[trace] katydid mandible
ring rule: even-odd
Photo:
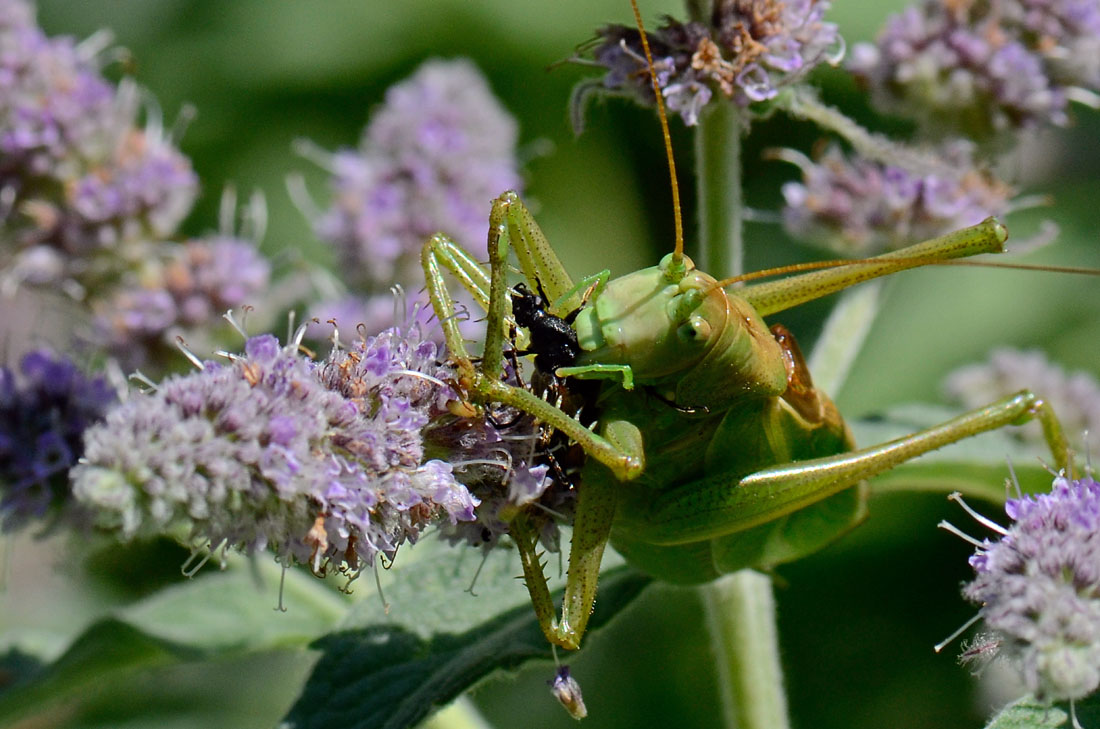
[[[498,403],[523,410],[580,445],[588,457],[580,477],[564,598],[559,612],[552,599],[536,547],[538,537],[521,509],[509,524],[540,627],[551,644],[577,650],[594,604],[603,550],[609,542],[636,568],[672,583],[702,583],[743,568],[768,568],[815,551],[857,525],[866,514],[866,479],[925,453],[976,434],[1033,419],[1040,420],[1056,468],[1073,472],[1072,456],[1056,417],[1043,400],[1026,390],[923,431],[879,445],[859,449],[832,401],[815,387],[792,335],[779,325],[769,328],[762,318],[863,281],[921,265],[1003,250],[1007,229],[993,220],[876,258],[741,288],[734,294],[684,256],[679,232],[676,248],[657,265],[609,281],[607,271],[574,283],[526,207],[514,192],[505,192],[491,204],[488,238],[489,270],[441,233],[425,243],[421,256],[431,303],[441,324],[463,404],[455,410],[472,414]],[[513,325],[507,276],[511,249],[529,286],[546,294],[550,316],[571,316],[581,350],[571,366],[557,368],[558,377],[602,380],[596,404],[600,416],[592,429],[524,387],[503,382],[505,341]],[[470,354],[460,332],[443,271],[447,269],[488,313],[484,350],[479,362]],[[658,108],[672,165],[664,109]]]

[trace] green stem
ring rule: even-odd
[[[491,729],[491,725],[484,719],[472,702],[466,696],[461,696],[451,704],[435,714],[421,725],[419,729]]]
[[[802,89],[792,89],[776,98],[774,103],[795,118],[811,122],[844,138],[860,155],[886,164],[899,165],[918,173],[941,173],[945,171],[944,161],[929,153],[900,144],[882,135],[870,132],[835,108],[821,102],[814,91]]]
[[[782,670],[779,658],[777,633],[775,625],[775,606],[770,578],[751,570],[741,570],[709,584],[701,590],[709,630],[712,636],[724,709],[724,724],[729,729],[785,729],[789,727]]]
[[[688,18],[693,21],[698,22],[705,22],[710,16],[712,12],[712,6],[713,4],[711,0],[686,0],[685,4]]]
[[[700,117],[695,136],[695,163],[696,167],[699,249],[697,264],[699,268],[719,278],[736,275],[743,273],[743,245],[742,240],[743,210],[740,150],[742,127],[739,110],[734,104],[718,98]]]

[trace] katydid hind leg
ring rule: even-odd
[[[763,468],[740,479],[719,473],[682,486],[656,501],[650,511],[643,538],[656,544],[678,544],[719,537],[763,524],[808,507],[917,456],[983,432],[1036,419],[1041,421],[1056,469],[1075,474],[1072,456],[1058,421],[1047,403],[1032,393],[1023,391],[982,408],[970,411],[944,423],[890,442],[836,455]]]

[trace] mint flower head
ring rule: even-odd
[[[82,293],[108,280],[132,262],[143,260],[145,241],[170,236],[190,210],[198,192],[198,180],[188,160],[165,132],[156,106],[149,103],[143,127],[136,124],[141,108],[139,88],[129,79],[112,85],[100,73],[107,36],[101,33],[79,44],[68,37],[50,38],[35,24],[32,6],[20,0],[7,0],[0,8],[0,190],[3,194],[0,219],[6,233],[0,256],[6,279],[36,285],[67,284],[67,290]]]
[[[1006,529],[982,517],[982,523],[1000,533],[999,541],[983,540],[970,560],[976,577],[962,589],[965,597],[980,606],[979,616],[992,635],[982,639],[986,655],[996,646],[997,656],[1018,665],[1026,685],[1040,700],[1073,700],[1084,698],[1100,686],[1100,493],[1100,485],[1090,477],[1074,480],[1061,476],[1055,479],[1050,493],[1009,499],[1005,510],[1014,523]]]
[[[271,266],[253,241],[225,233],[216,233],[180,244],[172,241],[150,242],[145,246],[146,256],[138,270],[126,273],[114,287],[92,300],[96,340],[105,343],[107,350],[127,366],[142,366],[154,355],[166,352],[174,335],[199,332],[226,311],[260,303],[270,281]]]
[[[718,95],[744,107],[774,98],[783,87],[803,78],[808,71],[822,62],[836,63],[844,51],[836,25],[822,19],[830,4],[827,0],[718,0],[706,22],[691,21],[686,23],[667,17],[657,30],[647,33],[654,59],[655,70],[665,103],[690,126],[696,124],[703,107]],[[626,95],[649,107],[656,102],[638,29],[628,26],[610,25],[600,29],[590,55],[595,64],[608,69],[603,79],[583,83],[574,94],[574,120],[581,120],[585,103],[591,94]]]
[[[941,235],[952,230],[976,224],[991,215],[1000,215],[1008,211],[1013,190],[976,165],[973,160],[973,145],[957,139],[929,156],[926,169],[915,170],[900,164],[888,164],[856,155],[848,155],[835,146],[828,147],[817,159],[812,160],[793,150],[782,150],[775,156],[799,166],[803,180],[784,184],[782,190],[785,201],[783,216],[784,227],[794,237],[815,241],[845,254],[868,255]]]
[[[418,280],[418,253],[428,237],[441,230],[476,255],[484,250],[491,201],[503,192],[521,187],[516,158],[517,124],[493,95],[484,77],[469,60],[428,60],[412,76],[388,89],[384,104],[373,113],[357,150],[343,149],[332,154],[311,152],[331,174],[332,205],[313,221],[318,236],[335,246],[347,284],[384,291],[393,283]]]
[[[1089,0],[1010,0],[995,3],[951,2],[944,0],[924,0],[890,19],[875,44],[860,44],[854,48],[849,68],[870,86],[875,101],[885,110],[912,116],[934,129],[945,127],[981,136],[1047,124],[1065,125],[1069,100],[1078,99],[1095,103],[1100,84],[1100,6]]]
[[[391,558],[405,541],[413,542],[431,522],[472,520],[477,502],[455,478],[450,464],[425,457],[420,430],[446,412],[446,403],[455,396],[444,381],[451,371],[439,363],[436,345],[411,331],[388,330],[318,363],[300,355],[296,341],[285,347],[269,334],[248,339],[244,353],[223,364],[208,362],[199,373],[168,378],[151,394],[134,396],[86,434],[85,460],[73,470],[74,493],[97,526],[123,539],[168,533],[196,546],[225,547],[251,552],[271,547],[283,563],[304,562],[321,574],[331,565],[353,575],[381,554]]]
[[[5,0],[0,6],[0,153],[4,157],[0,169],[0,180],[5,186],[43,179],[70,179],[82,172],[84,160],[100,157],[109,151],[108,141],[115,137],[118,125],[129,121],[112,85],[101,77],[96,44],[82,45],[67,37],[48,38],[35,23],[33,4],[22,0]]]
[[[116,394],[103,378],[85,376],[69,359],[39,349],[23,356],[17,371],[0,366],[0,531],[13,531],[64,509],[71,501],[67,473],[83,452],[82,436],[86,429],[103,418],[108,408],[116,402]]]

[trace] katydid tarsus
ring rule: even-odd
[[[473,415],[496,403],[518,408],[577,442],[589,457],[581,473],[565,591],[560,610],[554,605],[536,547],[538,538],[520,509],[508,527],[518,547],[526,583],[541,629],[551,643],[571,650],[579,647],[593,607],[603,552],[609,541],[635,568],[676,583],[701,583],[746,567],[768,568],[817,550],[864,519],[867,479],[932,450],[998,427],[1039,419],[1056,469],[1074,471],[1072,455],[1054,413],[1042,399],[1026,390],[923,431],[879,445],[857,448],[832,400],[815,388],[795,342],[785,328],[765,325],[764,317],[866,280],[922,265],[1002,250],[1008,232],[996,219],[879,257],[726,291],[722,282],[696,268],[684,254],[677,206],[677,247],[657,265],[610,280],[606,271],[574,283],[518,195],[507,191],[492,203],[488,236],[489,270],[443,235],[432,236],[421,254],[431,303],[441,323],[463,403],[456,411]],[[580,351],[572,366],[557,369],[558,376],[603,380],[596,403],[600,417],[592,429],[528,389],[503,381],[505,342],[510,331],[509,250],[515,254],[524,278],[547,297],[549,314],[560,317],[573,313]],[[470,354],[459,330],[443,270],[450,271],[488,313],[484,350],[478,360]],[[664,109],[659,113],[672,165]]]

